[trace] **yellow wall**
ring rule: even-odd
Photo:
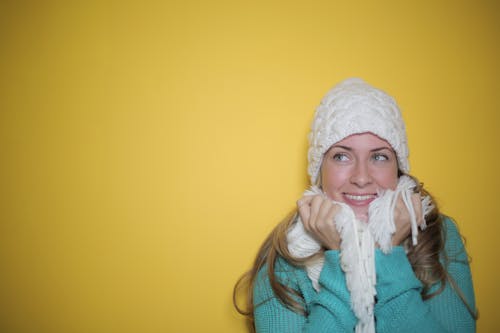
[[[499,223],[498,215],[499,77],[500,6],[494,1],[276,1],[95,1],[77,3],[46,1],[0,1],[0,331],[12,333],[126,332],[244,332],[244,322],[231,307],[231,286],[250,263],[258,246],[270,229],[287,213],[306,186],[306,136],[313,111],[325,92],[338,80],[357,75],[397,97],[408,124],[412,170],[436,196],[445,212],[456,218],[468,242],[478,304],[480,309],[479,332],[500,331],[496,304],[500,296],[498,263]]]

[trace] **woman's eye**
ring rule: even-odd
[[[342,153],[338,153],[334,154],[332,158],[336,161],[347,161],[348,159],[347,155]]]
[[[389,157],[385,154],[378,153],[373,155],[373,159],[376,161],[385,161],[389,160]]]

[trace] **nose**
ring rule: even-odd
[[[369,167],[366,163],[358,162],[354,167],[351,177],[351,182],[361,188],[366,186],[372,183],[372,179]]]

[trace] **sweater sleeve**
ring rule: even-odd
[[[402,247],[395,247],[391,254],[384,254],[380,251],[376,250],[377,290],[377,303],[375,307],[377,333],[394,332],[444,332],[457,333],[475,332],[475,321],[455,289],[447,282],[442,292],[426,301],[422,300],[420,293],[422,289],[422,284],[416,277]],[[459,234],[453,222],[448,219],[444,219],[444,227],[446,233],[445,244],[445,254],[450,260],[445,268],[450,276],[456,283],[460,291],[465,297],[468,305],[474,309],[475,305],[471,274],[465,250]],[[431,292],[436,290],[440,287],[439,283],[431,287]]]
[[[313,332],[317,333],[328,332],[352,332],[357,321],[350,307],[350,297],[346,286],[344,274],[340,267],[338,251],[326,251],[324,265],[319,279],[320,291],[316,292],[312,287],[311,282],[303,269],[293,267],[282,260],[276,275],[281,282],[298,292],[304,298],[301,302],[307,314],[302,314],[286,307],[277,297],[272,290],[267,274],[267,269],[262,269],[258,276],[254,288],[254,311],[256,331],[260,333],[276,333]]]

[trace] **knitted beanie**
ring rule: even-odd
[[[405,125],[398,107],[394,99],[383,91],[371,86],[359,78],[350,78],[341,82],[330,90],[323,99],[316,110],[309,135],[308,166],[308,172],[312,185],[317,184],[320,169],[324,155],[332,145],[351,135],[370,132],[387,141],[395,151],[398,159],[398,166],[401,171],[409,172],[408,149]]]

